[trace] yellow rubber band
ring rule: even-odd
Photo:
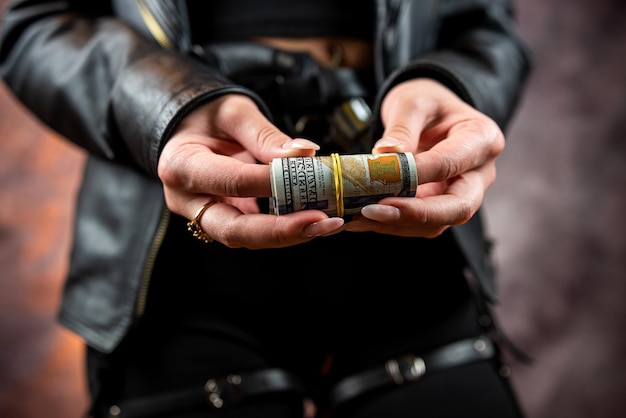
[[[341,170],[341,166],[339,154],[335,153],[332,153],[331,156],[333,164],[336,198],[337,214],[340,218],[344,216],[343,188],[343,179]]]

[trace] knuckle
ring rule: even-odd
[[[282,142],[284,135],[272,124],[268,123],[257,131],[256,138],[256,148],[259,150],[263,150],[270,147],[274,143]]]
[[[429,217],[427,212],[418,211],[415,216],[415,220],[418,225],[428,225],[430,217]]]
[[[489,118],[482,118],[477,121],[477,128],[482,132],[484,136],[490,144],[489,151],[491,157],[494,157],[500,154],[503,150],[505,146],[505,139],[504,134],[499,126],[493,119]]]
[[[236,96],[224,96],[220,102],[217,110],[219,119],[220,121],[228,126],[236,124],[240,119],[242,112],[242,106],[244,102],[241,99],[243,98]]]
[[[454,223],[458,225],[464,224],[470,220],[473,216],[475,212],[473,205],[469,202],[461,202],[461,203],[458,209],[458,214],[457,221]]]
[[[185,159],[181,157],[178,153],[164,153],[162,155],[157,168],[159,178],[164,185],[174,188],[180,187],[185,184],[184,178],[181,174],[180,166],[185,164]]]
[[[242,187],[245,183],[247,178],[241,165],[237,170],[229,173],[224,172],[222,177],[219,180],[223,188],[223,192],[225,196],[235,196],[237,197],[242,196]]]
[[[217,229],[212,237],[220,242],[220,243],[229,248],[232,249],[242,248],[244,246],[241,240],[237,239],[237,235],[230,232],[231,228],[227,225],[223,225]]]
[[[385,134],[385,136],[388,136],[396,138],[400,140],[409,140],[414,137],[413,133],[409,127],[404,125],[395,125],[390,131]]]
[[[455,153],[443,154],[438,151],[434,151],[437,155],[437,161],[440,161],[440,178],[443,180],[452,179],[465,171],[465,167],[469,164],[469,154],[459,147]]]

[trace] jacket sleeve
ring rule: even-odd
[[[69,140],[90,152],[106,159],[135,166],[156,177],[158,157],[163,144],[178,120],[199,103],[228,92],[237,92],[251,96],[262,107],[259,99],[251,92],[233,84],[205,66],[182,54],[164,49],[154,41],[145,37],[112,15],[112,8],[109,2],[97,0],[56,1],[34,0],[11,1],[6,7],[2,24],[2,43],[0,47],[0,69],[5,82],[17,98],[40,120]]]
[[[413,78],[426,77],[436,79],[454,91],[464,100],[496,121],[502,129],[506,128],[519,102],[522,90],[530,70],[530,55],[515,28],[513,0],[426,0],[419,2],[408,0],[403,1],[379,0],[379,9],[384,11],[377,36],[377,43],[381,57],[378,61],[381,65],[377,70],[382,86],[375,114],[379,114],[380,102],[388,90],[399,83]],[[376,134],[383,133],[379,119]],[[380,6],[386,2],[386,7]]]

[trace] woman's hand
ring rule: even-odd
[[[375,204],[366,206],[344,229],[351,231],[372,231],[401,236],[436,237],[451,226],[465,223],[476,213],[483,201],[486,189],[494,182],[496,174],[495,159],[503,151],[505,144],[504,135],[495,122],[463,101],[454,93],[438,82],[428,79],[415,79],[398,84],[387,95],[382,103],[381,116],[385,129],[382,138],[378,140],[373,149],[373,153],[409,151],[415,154],[419,184],[415,198],[386,198]]]
[[[159,160],[158,173],[164,187],[166,203],[171,211],[192,220],[200,208],[208,202],[218,202],[209,206],[200,218],[199,225],[208,236],[232,248],[244,247],[253,249],[287,247],[308,241],[317,236],[327,235],[341,230],[344,221],[340,218],[329,218],[324,212],[311,210],[278,216],[259,213],[256,197],[271,197],[270,171],[268,163],[274,158],[301,156],[313,156],[319,147],[314,143],[304,139],[291,139],[268,121],[252,100],[244,95],[231,94],[212,101],[196,109],[181,121],[173,135],[164,147]]]

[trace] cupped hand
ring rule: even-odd
[[[383,135],[374,145],[372,153],[393,152],[414,152],[419,182],[416,198],[386,198],[375,204],[366,206],[344,228],[349,231],[373,231],[394,235],[432,238],[438,236],[451,226],[465,223],[475,214],[482,204],[486,189],[495,181],[496,171],[495,160],[505,147],[505,140],[502,131],[492,119],[476,110],[443,85],[431,79],[416,79],[397,84],[384,98],[381,109],[381,118],[385,127]]]
[[[284,134],[265,117],[251,99],[243,95],[231,94],[214,100],[196,109],[182,120],[163,149],[158,166],[158,174],[163,184],[166,203],[171,211],[192,220],[200,207],[208,202],[218,202],[209,206],[200,218],[200,226],[211,238],[233,248],[243,247],[252,249],[285,247],[305,242],[319,236],[328,235],[341,230],[344,221],[340,218],[329,218],[324,212],[311,210],[278,216],[260,213],[255,198],[271,196],[269,162],[274,158],[301,156],[313,156],[319,147],[313,142],[303,139],[293,139]]]

